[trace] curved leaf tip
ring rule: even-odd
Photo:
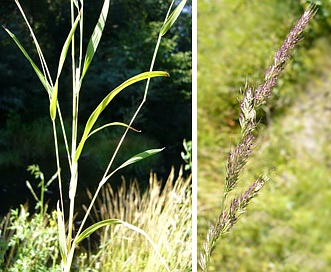
[[[185,5],[187,0],[182,0],[180,3],[170,15],[165,22],[162,27],[160,31],[161,36],[164,36],[170,28],[175,22],[182,11]]]
[[[152,71],[148,72],[145,72],[132,77],[124,82],[119,86],[109,93],[100,103],[90,116],[87,122],[80,142],[76,150],[74,161],[77,162],[79,158],[85,143],[90,134],[90,132],[93,126],[102,112],[107,106],[114,97],[124,89],[129,86],[137,82],[150,78],[163,76],[166,77],[170,77],[170,76],[167,72],[161,71]]]

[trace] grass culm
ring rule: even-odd
[[[191,176],[184,176],[181,169],[178,174],[172,169],[166,182],[158,179],[155,173],[150,173],[149,185],[145,191],[140,188],[137,179],[129,183],[123,179],[122,185],[115,191],[109,183],[101,189],[101,194],[96,203],[90,216],[90,220],[94,223],[113,218],[119,218],[148,233],[150,238],[154,241],[162,256],[168,261],[168,265],[171,271],[191,271],[192,264],[191,251],[191,213],[192,209],[191,202]],[[28,211],[28,205],[23,205],[18,209],[10,211],[0,224],[1,243],[0,248],[0,268],[6,271],[61,271],[61,267],[58,261],[60,257],[59,246],[57,237],[56,210],[49,214],[47,204],[41,205],[40,199],[36,195],[38,199],[34,214],[30,215]],[[78,250],[78,254],[74,257],[71,271],[166,271],[153,247],[140,232],[133,231],[121,225],[109,225],[96,231]],[[88,198],[93,198],[91,192],[87,190]]]
[[[286,63],[289,59],[293,50],[298,43],[302,33],[313,17],[316,12],[316,8],[311,4],[288,35],[283,44],[274,56],[274,62],[267,70],[262,84],[256,88],[246,86],[240,106],[240,114],[239,119],[241,130],[241,135],[237,145],[229,153],[226,165],[226,173],[225,182],[221,204],[221,209],[217,220],[210,227],[200,251],[199,260],[199,268],[203,271],[208,271],[211,256],[218,243],[221,243],[223,236],[231,230],[250,203],[252,199],[256,197],[267,181],[267,177],[263,176],[258,177],[243,193],[235,195],[229,199],[232,191],[237,188],[240,176],[243,170],[252,154],[255,144],[255,140],[258,133],[257,129],[256,111],[266,104],[271,95],[273,90]]]
[[[104,0],[98,21],[90,38],[87,47],[83,48],[84,34],[84,1],[70,0],[71,20],[70,30],[61,51],[55,79],[52,76],[42,50],[26,15],[18,0],[15,1],[28,28],[39,58],[40,68],[30,56],[18,39],[10,30],[4,28],[29,62],[47,93],[49,104],[49,120],[53,128],[54,147],[56,170],[54,177],[58,182],[59,198],[55,214],[56,220],[52,221],[51,228],[56,221],[58,240],[58,248],[61,260],[60,265],[62,271],[71,271],[76,249],[82,241],[101,228],[108,228],[112,225],[127,228],[131,231],[141,234],[155,252],[155,262],[159,262],[166,271],[170,271],[169,254],[164,250],[160,251],[157,245],[149,235],[141,228],[125,221],[128,218],[102,218],[91,226],[86,226],[87,220],[102,188],[116,172],[141,160],[161,152],[164,148],[156,148],[143,151],[135,155],[121,164],[114,170],[112,169],[113,163],[129,130],[135,132],[140,132],[132,126],[138,114],[146,101],[149,88],[150,79],[156,77],[170,77],[166,71],[154,71],[154,66],[159,47],[163,37],[175,22],[186,4],[186,0],[180,1],[174,8],[175,1],[172,1],[165,17],[164,22],[159,31],[154,52],[151,58],[150,69],[128,79],[108,93],[90,115],[85,125],[82,135],[79,137],[78,121],[80,94],[83,81],[98,47],[106,22],[110,5],[110,0]],[[80,158],[87,140],[100,130],[115,126],[125,127],[125,132],[118,140],[118,144],[108,163],[103,175],[99,182],[96,190],[91,197],[84,216],[77,230],[75,230],[75,204],[79,182],[78,173]],[[128,124],[117,121],[105,124],[95,128],[100,115],[119,93],[133,84],[147,80],[142,100],[130,120]],[[61,102],[59,98],[62,91],[60,78],[68,53],[71,57],[72,95],[71,116],[65,118],[66,120],[71,119],[71,126],[69,130],[65,127],[64,118],[61,111]],[[69,189],[65,192],[64,182],[60,157],[67,156],[67,163],[70,170]],[[44,207],[43,189],[38,212],[42,217],[36,228],[42,230],[49,225],[48,221],[44,224],[44,219],[48,216]],[[16,213],[13,222],[17,222],[22,218],[25,223],[28,215],[22,207],[20,216]],[[126,265],[128,266],[135,260],[127,260]],[[165,203],[161,210],[164,211],[169,203]],[[64,202],[68,203],[68,210],[64,206]],[[36,216],[29,224],[38,219]],[[60,154],[60,150],[65,150],[64,154]],[[70,138],[66,131],[71,131]],[[59,147],[63,141],[64,148]],[[120,212],[117,216],[124,216]],[[141,223],[140,227],[147,227]],[[22,247],[23,243],[17,243]],[[135,220],[134,224],[139,224]]]

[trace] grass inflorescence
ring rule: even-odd
[[[226,166],[226,175],[220,214],[218,220],[210,226],[209,230],[199,256],[199,265],[202,271],[208,271],[209,264],[211,255],[217,244],[225,233],[227,233],[231,230],[238,220],[239,216],[243,214],[251,200],[256,197],[267,181],[266,177],[260,176],[253,182],[245,192],[234,197],[228,201],[228,194],[237,187],[240,176],[248,160],[251,156],[256,136],[256,129],[257,125],[256,112],[260,107],[267,103],[267,100],[271,97],[273,89],[277,83],[279,77],[291,55],[293,50],[298,43],[302,33],[316,13],[316,6],[310,5],[288,35],[283,44],[274,56],[274,63],[268,68],[264,78],[264,81],[258,88],[246,87],[242,101],[240,105],[240,112],[239,121],[241,128],[241,134],[240,139],[237,145],[229,154]]]

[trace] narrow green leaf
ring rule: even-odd
[[[61,54],[60,56],[58,68],[56,81],[53,90],[51,98],[50,107],[50,116],[53,121],[56,117],[57,102],[58,92],[58,81],[65,61],[69,47],[71,42],[77,26],[79,22],[81,13],[79,13],[72,27],[64,44],[62,48]]]
[[[156,154],[162,151],[165,148],[160,148],[162,149],[153,149],[142,152],[132,157],[117,168],[110,174],[104,179],[100,182],[100,186],[104,186],[102,185],[115,173],[119,170],[129,165],[137,162],[141,160]]]
[[[30,63],[35,72],[45,89],[49,94],[50,96],[52,89],[52,88],[48,81],[46,79],[43,74],[37,66],[33,61],[29,55],[21,44],[18,40],[15,35],[6,28],[4,27],[5,30],[10,36],[14,41],[26,58]]]
[[[123,126],[128,128],[136,132],[140,132],[140,131],[132,127],[131,127],[124,123],[120,122],[111,122],[113,123],[109,123],[102,126],[92,131],[88,136],[89,137],[95,133],[101,130],[106,127],[118,125],[119,126]]]
[[[78,24],[80,19],[81,19],[81,14],[80,12],[77,16],[73,25],[63,46],[62,49],[59,61],[57,76],[58,79],[60,75],[66,58],[69,47]]]
[[[153,149],[142,152],[132,157],[117,168],[116,171],[129,165],[137,162],[141,160],[156,154],[157,153],[158,153],[165,149],[163,148],[159,149]]]
[[[66,263],[67,253],[66,241],[65,232],[65,226],[63,218],[62,213],[59,206],[59,201],[57,204],[57,210],[58,228],[58,235],[60,251],[64,264]]]
[[[183,9],[185,5],[187,0],[182,0],[181,2],[171,14],[163,25],[160,31],[161,36],[164,36],[177,19]]]
[[[107,17],[109,8],[109,4],[110,2],[109,0],[105,0],[104,3],[99,19],[95,27],[92,35],[89,42],[86,53],[84,63],[82,75],[80,81],[82,81],[88,69],[96,51],[102,35]]]
[[[161,76],[165,76],[169,77],[169,74],[165,72],[161,71],[151,71],[153,72],[148,72],[142,73],[129,79],[116,88],[107,95],[101,102],[93,112],[90,116],[87,122],[80,142],[77,148],[75,155],[75,161],[77,162],[79,158],[82,151],[84,145],[88,137],[93,126],[102,112],[107,106],[113,98],[125,88],[135,83],[146,79],[149,78]]]
[[[94,232],[100,228],[103,227],[110,225],[114,225],[121,224],[120,220],[116,219],[108,219],[96,223],[84,230],[75,240],[75,244],[78,244],[83,240],[88,237]]]
[[[141,229],[140,228],[121,220],[117,219],[108,219],[96,223],[91,226],[82,232],[75,240],[75,244],[77,244],[89,236],[98,229],[105,226],[112,225],[116,225],[120,224],[130,229],[139,233],[145,237],[152,246],[166,269],[166,270],[170,272],[170,270],[168,266],[157,247],[157,246],[149,236],[146,232]]]
[[[50,104],[50,116],[52,120],[55,120],[56,116],[56,109],[58,93],[58,80],[56,80],[52,93]]]

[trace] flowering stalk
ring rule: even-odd
[[[281,72],[284,68],[286,63],[291,56],[292,51],[300,40],[300,37],[305,28],[307,27],[310,21],[316,13],[316,9],[314,5],[309,5],[309,6],[295,26],[288,35],[280,49],[276,53],[274,57],[274,64],[270,66],[267,70],[263,84],[255,91],[254,95],[254,99],[255,107],[260,107],[261,105],[266,103],[267,98],[269,98],[272,90],[276,84],[278,80],[279,76]]]
[[[247,206],[254,197],[256,197],[266,182],[266,178],[260,177],[242,194],[233,198],[229,207],[225,206],[228,194],[237,186],[240,175],[249,158],[251,155],[255,139],[253,133],[257,125],[256,118],[256,110],[266,103],[271,93],[277,82],[281,72],[284,68],[286,63],[291,56],[293,50],[299,41],[302,33],[316,13],[316,9],[314,5],[309,5],[307,9],[294,27],[288,35],[283,44],[274,56],[274,62],[267,70],[263,84],[256,89],[250,88],[246,88],[245,94],[240,106],[241,113],[239,119],[241,130],[241,138],[237,146],[229,154],[226,166],[226,175],[225,184],[221,207],[221,213],[215,225],[211,225],[203,245],[203,249],[200,253],[199,260],[199,265],[202,270],[207,272],[211,255],[222,235],[230,231],[238,220],[240,215],[244,213]]]

